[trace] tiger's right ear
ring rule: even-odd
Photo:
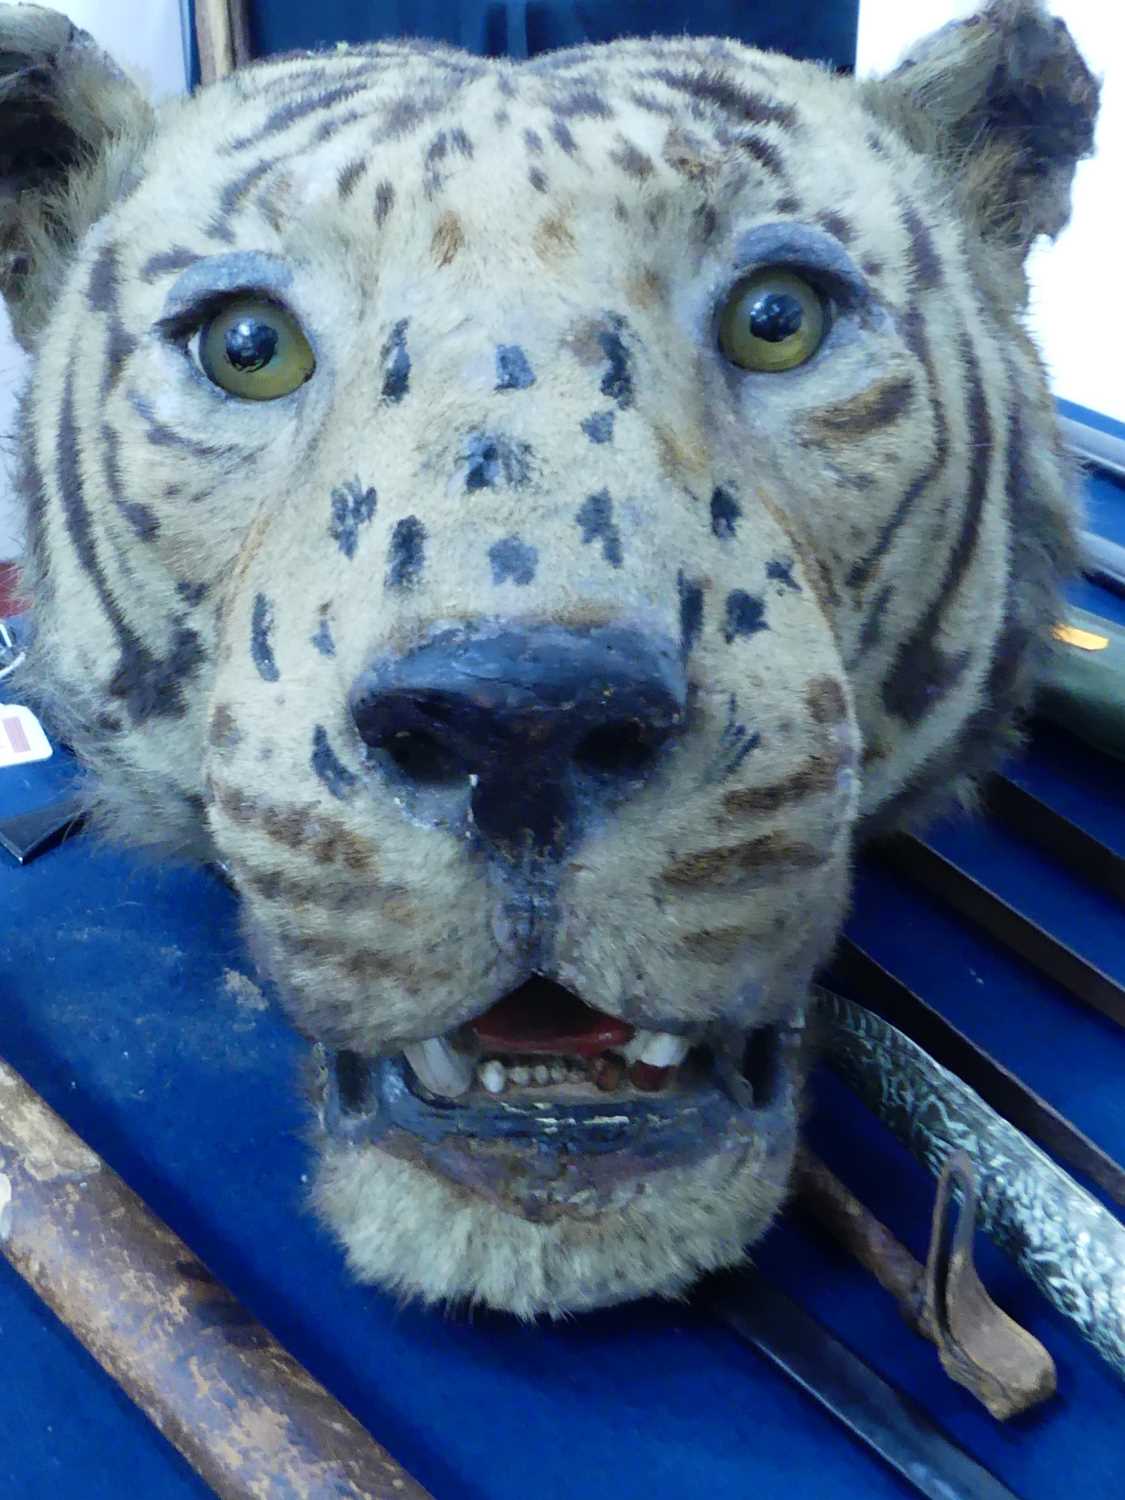
[[[54,301],[64,271],[85,231],[121,197],[129,182],[130,170],[152,131],[153,109],[138,89],[88,35],[57,12],[32,5],[1,4],[0,9],[0,290],[8,305],[14,333],[26,349],[31,347]]]

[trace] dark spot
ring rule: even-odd
[[[542,138],[534,129],[526,128],[523,133],[523,137],[528,150],[535,155],[541,155],[544,148]]]
[[[328,618],[328,606],[323,606],[320,613],[317,629],[310,639],[315,649],[323,656],[330,658],[336,656],[336,648]]]
[[[538,558],[537,549],[513,535],[494,544],[489,550],[489,558],[491,566],[493,584],[499,584],[508,581],[520,586],[528,585],[534,580]]]
[[[856,231],[854,227],[846,217],[834,211],[827,211],[817,215],[818,222],[830,233],[836,237],[842,244],[849,244],[854,240]]]
[[[755,135],[748,135],[738,140],[739,148],[747,154],[772,176],[783,179],[787,176],[782,154],[773,143]]]
[[[682,653],[686,657],[699,637],[702,628],[704,599],[702,586],[695,582],[689,581],[681,569],[677,576]]]
[[[622,564],[622,548],[619,530],[612,518],[612,501],[607,489],[588,497],[576,514],[576,519],[582,531],[582,542],[587,544],[600,539],[603,546],[603,556],[612,567],[619,568]]]
[[[234,750],[241,742],[242,736],[230,706],[221,702],[215,708],[211,717],[208,734],[210,744],[217,749],[227,751]]]
[[[519,345],[500,345],[496,351],[496,381],[495,390],[520,390],[528,388],[535,383],[535,377],[526,355]]]
[[[116,309],[118,286],[117,246],[108,243],[98,253],[91,269],[87,292],[87,302],[91,309],[98,312],[110,312]]]
[[[531,186],[538,192],[545,194],[549,191],[549,184],[546,175],[539,166],[533,166],[528,173],[528,180]]]
[[[209,593],[209,585],[205,582],[199,582],[193,583],[186,580],[179,580],[176,585],[176,591],[179,597],[190,607],[197,607]]]
[[[329,743],[327,732],[323,726],[318,724],[314,729],[311,763],[313,771],[332,796],[344,801],[358,783],[358,778],[339,759]]]
[[[612,441],[614,428],[615,413],[611,410],[593,413],[581,422],[581,429],[594,444],[604,444]]]
[[[861,261],[861,270],[866,277],[873,280],[878,279],[882,274],[885,268],[882,261],[874,258],[869,258]]]
[[[273,603],[262,593],[258,593],[254,601],[251,628],[251,655],[260,676],[267,682],[277,682],[280,676],[273,652],[271,638],[274,625]]]
[[[382,227],[386,220],[393,206],[395,198],[394,185],[388,180],[383,180],[376,186],[374,201],[374,216],[377,227]]]
[[[453,127],[449,133],[450,149],[466,159],[473,159],[474,149],[471,139],[462,127]]]
[[[331,518],[328,531],[346,557],[352,558],[357,548],[359,527],[370,522],[375,513],[377,504],[377,494],[373,487],[364,488],[357,478],[333,489],[331,493]]]
[[[469,492],[494,487],[499,480],[518,489],[530,479],[532,450],[529,444],[513,440],[501,434],[475,432],[468,435],[459,458],[465,465],[465,488]]]
[[[397,522],[392,533],[386,581],[387,587],[395,589],[410,588],[416,584],[423,571],[426,534],[425,527],[416,516],[408,516]]]
[[[465,243],[464,229],[459,216],[450,209],[442,214],[434,230],[431,241],[431,254],[434,261],[440,268],[451,264]]]
[[[642,181],[654,173],[654,165],[651,158],[630,141],[623,139],[618,147],[610,153],[610,159],[628,175]]]
[[[728,644],[740,637],[744,637],[769,628],[765,620],[764,602],[759,598],[755,598],[742,590],[732,590],[727,597],[723,635]]]
[[[712,530],[715,536],[721,539],[735,538],[736,533],[736,524],[742,514],[741,506],[731,493],[722,487],[716,487],[713,492],[710,504]]]
[[[409,320],[401,319],[394,326],[381,351],[381,356],[384,372],[382,399],[395,403],[400,402],[409,390],[411,363],[406,344],[406,332]]]
[[[578,150],[576,141],[570,129],[563,119],[555,117],[550,127],[550,134],[560,148],[568,155],[574,155]]]
[[[617,315],[610,315],[608,327],[598,331],[598,342],[609,363],[609,367],[601,382],[600,389],[602,394],[614,400],[623,411],[633,404],[634,396],[630,354],[621,336],[627,325],[625,319]]]
[[[842,687],[838,680],[827,676],[815,678],[808,686],[805,696],[810,714],[814,721],[820,724],[836,724],[846,717],[846,698]]]
[[[778,591],[779,594],[787,589],[796,592],[801,592],[801,585],[791,576],[795,561],[791,558],[781,558],[772,560],[767,563],[766,572],[767,579],[777,583],[781,586]]]
[[[341,200],[345,200],[350,197],[362,177],[368,169],[370,162],[366,159],[354,159],[339,170],[337,177],[337,188]]]
[[[582,87],[573,90],[563,98],[552,103],[552,112],[561,119],[577,119],[581,118],[608,119],[612,118],[613,112],[606,100],[589,88]]]
[[[777,200],[774,206],[774,211],[779,214],[789,216],[800,214],[802,210],[802,204],[800,199],[794,195],[785,195]]]

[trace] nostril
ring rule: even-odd
[[[353,716],[357,729],[373,760],[419,786],[442,787],[464,782],[470,769],[460,748],[456,729],[457,705],[448,703],[440,695],[421,693],[376,693],[359,697],[353,704]]]
[[[642,774],[649,769],[667,738],[667,733],[632,718],[608,724],[591,731],[579,741],[573,753],[574,764],[581,770],[600,777],[627,777]]]
[[[468,771],[457,755],[425,731],[406,730],[398,732],[371,748],[384,754],[406,778],[420,785],[447,786],[464,781]]]

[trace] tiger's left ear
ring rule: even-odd
[[[57,12],[34,5],[0,4],[0,291],[7,302],[16,338],[30,349],[53,303],[65,267],[85,232],[124,193],[134,163],[152,128],[153,111],[146,98],[90,37]]]
[[[1022,259],[1040,234],[1056,236],[1069,220],[1075,163],[1092,153],[1100,86],[1088,69],[1062,20],[1050,15],[1039,0],[992,0],[974,15],[944,27],[915,46],[888,77],[861,85],[869,108],[905,136],[915,148],[939,159],[986,239],[1011,247]]]

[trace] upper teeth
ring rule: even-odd
[[[443,1038],[437,1037],[409,1045],[404,1050],[405,1056],[422,1084],[432,1092],[447,1097],[458,1097],[470,1088],[473,1076],[473,1067],[470,1061],[454,1051]]]
[[[638,1030],[632,1039],[623,1050],[623,1054],[628,1062],[642,1062],[651,1066],[661,1068],[678,1066],[684,1059],[690,1048],[690,1043],[686,1038],[667,1033]]]

